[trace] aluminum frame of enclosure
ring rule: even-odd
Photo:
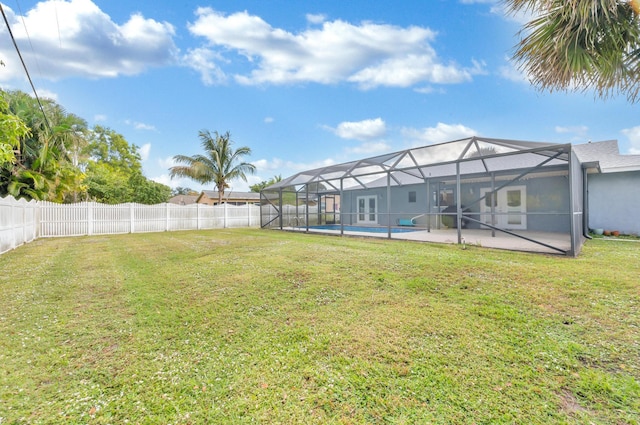
[[[457,243],[464,243],[465,227],[488,230],[493,238],[500,234],[522,239],[555,252],[574,256],[578,254],[584,241],[582,166],[573,152],[570,144],[561,144],[476,137],[471,137],[450,142],[420,147],[300,172],[264,189],[261,193],[261,227],[309,231],[316,226],[330,223],[339,224],[340,234],[345,234],[345,225],[369,223],[386,228],[386,236],[391,238],[392,230],[405,223],[428,231],[446,229],[455,230]],[[558,245],[534,234],[538,230],[566,234],[567,244]],[[529,206],[523,210],[514,212],[511,205],[519,202]],[[525,226],[512,224],[517,220],[524,222]]]

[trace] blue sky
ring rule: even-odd
[[[145,176],[168,185],[211,190],[188,180],[169,180],[168,171],[174,155],[200,153],[199,129],[230,133],[237,146],[250,146],[257,173],[246,182],[233,181],[232,190],[248,190],[249,185],[281,174],[282,178],[306,169],[475,135],[510,139],[572,143],[617,139],[622,153],[640,153],[640,116],[637,105],[629,104],[624,96],[606,100],[596,99],[592,93],[541,92],[533,88],[509,60],[525,17],[505,15],[499,3],[489,0],[342,1],[264,0],[187,1],[165,0],[53,0],[43,1],[11,0],[2,4],[39,95],[51,98],[92,125],[99,124],[113,129],[141,148]],[[0,87],[31,92],[4,24],[0,36]]]

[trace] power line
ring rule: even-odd
[[[1,2],[0,4],[0,11],[3,17],[10,36],[20,60],[22,64],[36,99],[44,118],[46,125],[50,132],[52,132],[52,130],[42,104],[36,90],[26,65],[24,61],[12,31],[7,17]]]
[[[57,3],[58,2],[54,1],[54,6],[56,19],[56,23],[58,34],[58,36],[60,48],[62,48],[62,42],[61,37],[59,20],[58,16]]]
[[[25,15],[18,0],[15,0],[16,5],[18,10],[20,13],[20,18],[22,22],[28,42],[32,52],[34,53],[34,59],[36,66],[38,72],[41,77],[42,73],[38,59],[33,46],[27,26],[25,20]]]

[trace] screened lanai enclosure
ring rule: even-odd
[[[575,256],[580,252],[586,233],[583,214],[584,196],[583,184],[588,166],[579,162],[569,144],[559,144],[472,137],[445,143],[420,147],[298,173],[264,189],[261,193],[261,227],[273,229],[345,235],[373,236],[396,239],[478,245],[497,248],[561,254]]]

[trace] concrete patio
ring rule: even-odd
[[[491,229],[462,229],[462,237],[465,244],[470,245],[509,250],[542,253],[564,255],[560,250],[568,252],[571,248],[571,239],[569,233],[558,233],[523,231],[516,231],[512,232],[527,238],[525,239],[502,232],[496,231],[493,237]],[[413,232],[391,233],[391,239],[454,244],[458,244],[458,236],[457,229],[431,229],[431,230],[416,228]],[[388,238],[388,233],[353,231],[344,230],[344,235],[354,237],[365,237]],[[336,235],[340,235],[340,230],[315,229],[311,227],[308,233],[318,233]],[[286,227],[282,230],[305,232],[306,228],[292,227]],[[549,246],[549,247],[531,241],[526,239],[534,240]]]

